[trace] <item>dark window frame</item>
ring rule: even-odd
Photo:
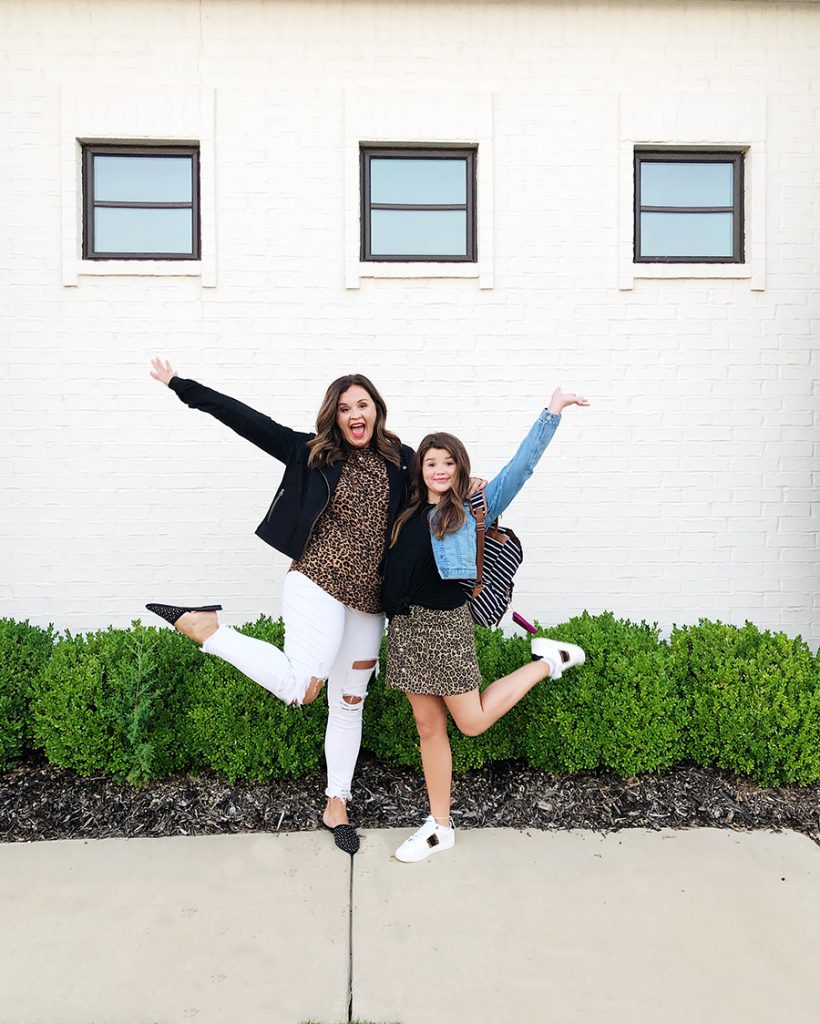
[[[654,263],[683,264],[690,263],[741,264],[745,263],[744,202],[744,177],[745,151],[736,149],[714,150],[654,149],[636,149],[634,153],[634,238],[633,263]],[[706,207],[642,206],[640,200],[640,164],[652,162],[685,163],[730,162],[734,164],[733,185],[733,203],[731,207]],[[733,254],[729,256],[640,256],[640,219],[643,212],[694,213],[728,212],[733,214]]]
[[[84,260],[126,260],[199,261],[201,256],[199,144],[186,145],[153,143],[144,145],[129,144],[82,143],[83,234],[82,249]],[[185,156],[192,158],[192,189],[190,202],[140,202],[94,201],[94,158],[98,156],[136,156],[148,158],[152,157]],[[94,211],[98,208],[152,209],[192,209],[192,247],[189,253],[162,253],[96,252],[94,234]]]
[[[360,145],[360,207],[361,231],[360,260],[366,262],[477,263],[476,187],[477,146],[446,147],[424,146],[405,147]],[[370,161],[374,159],[465,159],[467,164],[467,183],[465,204],[388,204],[372,203],[370,199]],[[417,211],[464,210],[466,214],[465,255],[421,255],[417,254],[375,255],[371,252],[371,210],[408,210]]]

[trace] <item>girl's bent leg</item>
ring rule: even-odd
[[[475,736],[484,732],[522,699],[536,684],[549,676],[551,667],[547,661],[539,660],[527,664],[491,684],[481,693],[477,688],[467,693],[443,698],[457,726],[465,735]]]
[[[229,627],[221,626],[202,644],[202,652],[222,658],[289,705],[307,703],[315,697],[321,688],[336,655],[344,629],[345,607],[300,573],[290,572],[286,578],[283,593],[283,616],[285,627],[284,651],[267,642],[241,634]]]
[[[332,826],[347,821],[346,801],[350,798],[352,779],[361,744],[363,709],[369,681],[375,671],[384,627],[384,617],[380,614],[369,614],[345,607],[344,633],[328,677],[328,720],[325,741],[325,751],[328,773],[327,795],[329,799],[325,814],[325,823]]]
[[[452,755],[447,729],[447,710],[443,697],[406,693],[413,711],[419,736],[423,769],[430,807],[430,813],[439,825],[448,826],[450,821],[450,811],[452,776]]]

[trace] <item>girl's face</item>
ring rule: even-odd
[[[351,446],[357,448],[365,448],[370,445],[375,427],[377,412],[376,407],[367,390],[358,385],[354,385],[341,394],[337,404],[336,421],[344,440]]]
[[[451,488],[457,477],[457,464],[450,452],[445,449],[431,448],[425,453],[422,464],[422,473],[423,481],[427,489],[428,501],[432,503],[438,503],[442,495],[446,494]]]

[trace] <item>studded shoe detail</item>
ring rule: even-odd
[[[218,611],[222,610],[222,605],[212,605],[193,607],[176,606],[154,603],[148,603],[145,607],[150,611],[156,614],[174,626],[176,622],[183,614],[190,612],[201,612]]]
[[[349,824],[344,823],[336,826],[328,826],[320,815],[319,823],[322,828],[331,832],[334,837],[335,845],[341,850],[353,856],[360,849],[360,839],[354,827]]]

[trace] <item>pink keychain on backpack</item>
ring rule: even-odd
[[[519,614],[520,613],[514,611],[512,614],[512,620],[530,634],[535,635],[537,632],[536,628]]]

